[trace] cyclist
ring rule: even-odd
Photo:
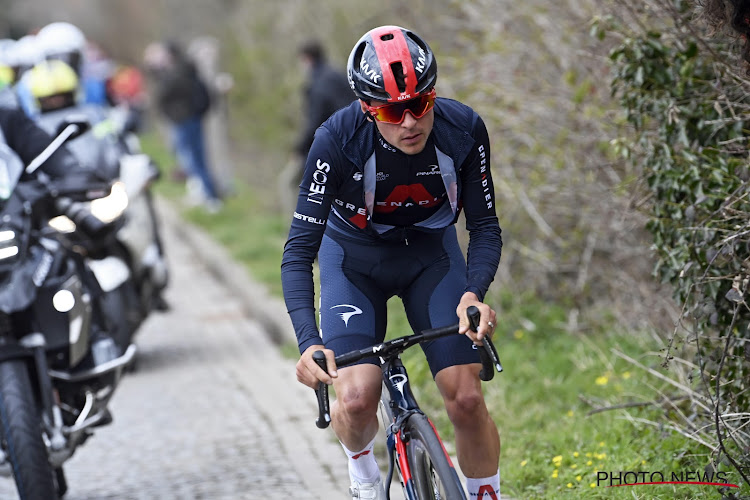
[[[437,340],[422,347],[454,428],[459,463],[471,498],[499,498],[499,435],[485,405],[478,376],[481,364],[474,344],[494,330],[497,313],[481,302],[496,272],[502,247],[490,170],[490,144],[484,122],[471,108],[453,100],[435,97],[437,66],[434,54],[426,42],[414,32],[397,26],[382,26],[367,32],[354,46],[347,65],[349,83],[358,100],[333,115],[317,131],[307,161],[281,267],[285,301],[298,339],[301,356],[296,368],[298,381],[315,389],[320,381],[333,385],[338,398],[331,408],[332,426],[349,459],[352,498],[386,498],[372,450],[378,427],[377,410],[381,387],[381,371],[375,359],[336,371],[334,353],[363,348],[384,338],[386,329],[386,301],[395,294],[401,297],[411,326],[415,331],[455,323],[457,314],[462,334]],[[454,226],[463,208],[470,236],[467,264],[461,251]],[[312,263],[317,255],[320,268],[320,333],[315,321]],[[477,334],[469,331],[466,309],[475,304],[482,314]],[[326,355],[330,376],[316,365],[311,354],[321,349]]]

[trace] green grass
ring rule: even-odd
[[[500,320],[495,339],[505,371],[484,385],[489,409],[500,430],[502,442],[501,468],[503,493],[517,499],[664,499],[723,498],[716,486],[675,485],[606,487],[604,482],[597,486],[597,473],[625,471],[661,472],[666,480],[672,480],[671,474],[692,473],[691,481],[709,463],[706,448],[662,426],[665,409],[653,405],[588,414],[595,407],[605,407],[628,402],[647,402],[672,393],[669,386],[613,353],[617,350],[660,372],[660,345],[646,332],[621,332],[612,325],[596,326],[584,335],[570,333],[565,327],[567,311],[559,305],[547,303],[532,296],[489,295],[487,300],[499,313]],[[183,216],[225,245],[236,259],[245,264],[252,275],[280,297],[280,259],[289,223],[288,216],[268,212],[261,201],[261,194],[246,186],[236,186],[236,194],[217,215],[204,214],[200,209],[182,210]],[[449,449],[453,439],[452,430],[420,349],[414,347],[403,356],[420,403],[435,422]],[[158,187],[159,194],[177,201],[185,189],[169,180],[170,156],[155,136],[143,137],[143,149],[154,156],[167,174]],[[410,328],[397,298],[388,303],[388,337],[408,334]],[[741,484],[740,476],[724,466],[728,483]],[[296,346],[283,346],[284,354],[297,358]],[[746,484],[741,492],[731,488],[727,493],[750,495],[750,489]]]

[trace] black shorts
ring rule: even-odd
[[[318,255],[321,281],[320,322],[322,339],[326,347],[338,353],[364,348],[385,339],[387,319],[386,302],[395,295],[401,298],[411,327],[415,332],[457,323],[456,309],[466,285],[466,263],[458,242],[455,227],[450,226],[440,233],[418,233],[409,237],[408,245],[400,242],[380,242],[376,245],[370,240],[359,240],[329,227],[323,238]],[[463,334],[441,338],[421,345],[434,377],[442,369],[451,366],[480,362],[478,353],[472,341]],[[362,362],[378,364],[378,358],[370,358]],[[392,332],[398,337],[410,332]]]

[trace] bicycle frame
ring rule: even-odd
[[[411,389],[406,369],[398,355],[393,355],[390,357],[382,360],[383,385],[387,392],[381,395],[381,404],[388,406],[393,417],[393,422],[386,422],[386,428],[389,465],[388,472],[385,482],[386,497],[390,498],[389,492],[395,465],[397,465],[404,490],[408,500],[417,499],[417,494],[414,488],[406,447],[409,436],[404,435],[405,424],[413,414],[422,412]],[[443,446],[445,456],[450,466],[454,468],[451,458]],[[436,436],[440,439],[437,429],[433,426]],[[383,419],[387,419],[384,414]]]
[[[432,428],[442,451],[458,485],[460,484],[457,472],[432,422],[420,409],[409,384],[408,375],[399,355],[411,346],[445,336],[457,334],[458,324],[445,327],[437,328],[383,342],[366,348],[337,355],[335,361],[337,367],[347,366],[363,359],[375,357],[379,358],[382,372],[383,386],[388,390],[381,393],[381,401],[391,422],[387,425],[389,460],[389,469],[385,484],[387,499],[395,465],[398,466],[407,499],[414,500],[418,499],[409,461],[407,444],[410,438],[405,432],[410,418],[416,414],[422,415]],[[503,371],[494,346],[490,338],[485,336],[478,350],[482,367],[479,375],[481,380],[488,381],[494,377],[494,373]],[[315,392],[317,397],[319,414],[316,423],[318,428],[326,428],[330,423],[330,409],[327,384],[321,382]],[[480,316],[477,308],[473,306],[468,308],[467,313],[472,330],[477,331]],[[323,351],[315,351],[312,359],[326,372],[327,364]]]

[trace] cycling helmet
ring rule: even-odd
[[[41,28],[37,34],[37,37],[46,54],[48,55],[78,51],[83,51],[86,44],[86,38],[82,31],[71,23],[63,22],[54,22]]]
[[[28,85],[32,96],[38,100],[44,98],[61,94],[72,93],[77,92],[78,84],[78,78],[75,72],[67,63],[57,60],[50,60],[39,63],[30,70],[28,77]]]
[[[368,101],[372,99],[379,101],[393,103],[417,97],[428,92],[434,87],[437,77],[437,65],[434,54],[426,42],[414,32],[398,26],[382,26],[371,30],[361,37],[352,50],[348,59],[347,72],[350,85],[356,96],[360,99]]]
[[[19,39],[16,43],[11,46],[6,54],[8,58],[8,65],[14,68],[16,72],[16,78],[20,78],[22,74],[44,59],[44,55],[36,37],[32,35],[28,35]]]
[[[71,23],[63,22],[53,22],[40,29],[36,36],[39,44],[44,54],[47,59],[59,59],[64,61],[70,65],[77,73],[80,73],[80,66],[82,62],[83,52],[86,46],[86,38],[82,31]]]

